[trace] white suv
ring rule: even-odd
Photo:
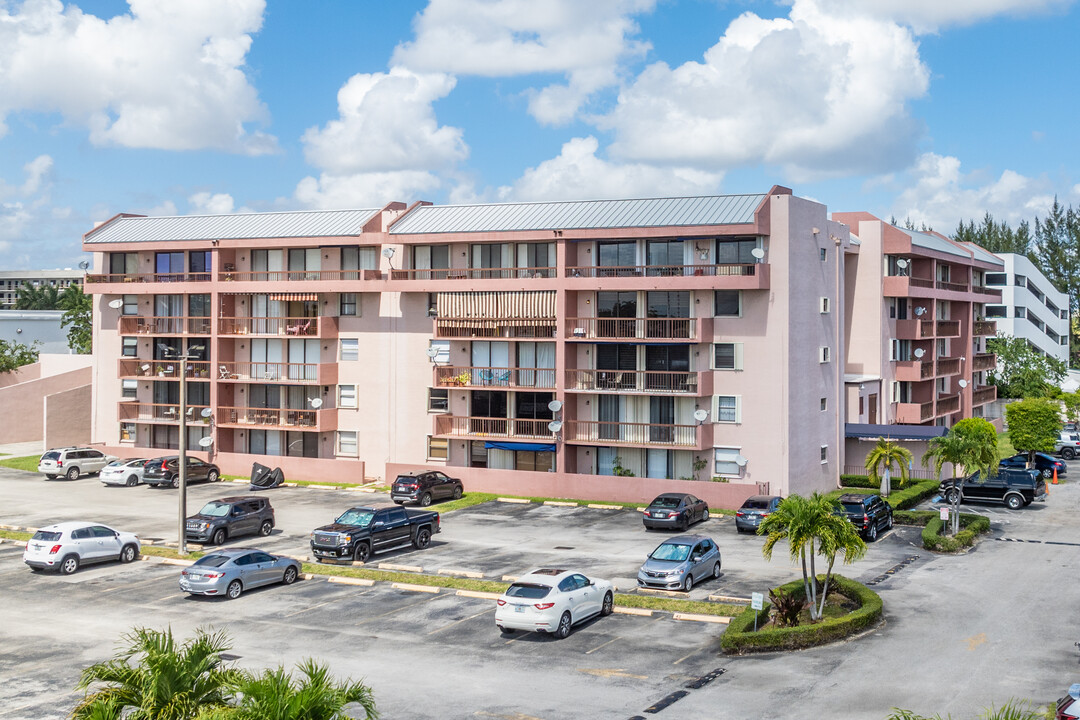
[[[64,522],[39,529],[27,543],[23,558],[24,562],[35,570],[56,569],[62,574],[70,574],[76,571],[81,564],[114,560],[127,564],[139,556],[141,545],[136,534],[117,531],[110,527],[82,522]]]
[[[76,480],[83,474],[100,472],[105,466],[118,458],[114,456],[105,454],[98,450],[86,448],[68,447],[49,450],[43,454],[39,461],[38,471],[45,474],[47,478],[54,479],[62,474],[69,480]]]
[[[1055,453],[1059,455],[1066,460],[1071,460],[1080,455],[1080,435],[1073,431],[1061,431],[1058,439],[1055,443]]]

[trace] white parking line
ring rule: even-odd
[[[586,654],[591,654],[622,638],[618,636],[590,650],[586,651],[585,655]]]
[[[378,615],[371,616],[365,620],[356,623],[356,625],[362,625],[370,622],[376,619],[382,618],[389,615],[430,601],[439,596],[436,595],[431,595],[417,602],[402,606]]]
[[[371,593],[374,590],[366,590],[368,591],[356,592],[352,592],[344,593],[334,598],[301,609],[292,613],[282,616],[288,618],[310,611],[337,601],[344,598],[351,598]]]
[[[121,584],[101,590],[103,593],[107,593],[123,589],[129,589],[156,582],[160,582],[164,578],[170,577],[163,575],[159,575],[159,576],[136,582],[133,583]]]

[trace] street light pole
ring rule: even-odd
[[[188,357],[186,353],[178,356],[180,375],[179,393],[180,397],[179,408],[180,421],[179,432],[178,475],[179,479],[178,542],[178,551],[182,555],[187,553],[186,542],[186,481],[187,477],[186,466],[186,372]]]

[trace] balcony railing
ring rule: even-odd
[[[567,318],[565,322],[566,334],[567,338],[584,339],[650,339],[673,340],[695,340],[698,336],[696,318],[594,318]]]
[[[960,399],[959,395],[952,395],[950,396],[941,396],[937,399],[935,411],[935,416],[941,416],[954,413],[959,412],[960,408]]]
[[[928,421],[933,418],[934,414],[933,402],[917,403],[904,403],[902,402],[897,404],[896,422],[904,424],[919,424]]]
[[[602,278],[629,277],[720,276],[752,276],[756,274],[757,264],[702,264],[696,265],[593,266],[566,267],[566,277]]]
[[[179,282],[209,282],[212,276],[211,272],[181,272],[177,273],[120,273],[98,274],[86,274],[85,279],[86,284],[129,283],[156,283]]]
[[[969,292],[969,286],[965,283],[958,283],[938,280],[936,283],[937,290],[938,289],[956,292]]]
[[[932,289],[936,286],[933,280],[914,277],[907,278],[909,286]]]
[[[556,267],[508,267],[506,268],[459,268],[437,269],[398,269],[390,271],[390,280],[463,280],[496,279],[532,279],[551,278],[555,277]]]
[[[118,404],[118,420],[123,421],[151,422],[170,423],[180,421],[179,404],[163,404],[123,401]],[[188,425],[205,424],[200,412],[207,406],[189,405],[186,410]]]
[[[482,437],[496,437],[539,438],[551,440],[553,436],[548,426],[552,419],[479,417],[465,416],[440,415],[436,417],[435,434],[441,436]]]
[[[698,391],[698,372],[600,370],[590,369],[565,370],[566,389],[573,391],[665,393],[695,395]]]
[[[937,320],[934,332],[936,337],[958,337],[960,334],[960,325],[959,321],[955,321]]]
[[[352,270],[291,270],[269,271],[224,271],[217,274],[218,281],[226,282],[274,282],[297,281],[357,281],[367,279],[378,278],[382,275],[377,270],[350,269]]]
[[[973,334],[976,336],[992,336],[996,335],[996,321],[975,321],[973,324]]]
[[[996,360],[996,355],[992,353],[979,353],[974,355],[972,363],[972,370],[975,372],[995,369],[997,365]]]
[[[988,287],[975,285],[970,289],[976,293],[1000,298],[1002,293],[1001,288]]]
[[[438,317],[435,321],[434,335],[438,338],[555,338],[557,323],[554,318],[450,318]]]
[[[466,366],[436,366],[434,370],[434,382],[436,386],[494,387],[513,388],[555,388],[555,370],[540,368],[509,368]]]
[[[961,370],[960,358],[940,358],[936,361],[935,376],[939,377],[959,374]]]
[[[119,334],[127,335],[210,335],[212,326],[212,319],[208,317],[168,316],[121,316],[119,320]]]
[[[566,442],[577,442],[609,444],[646,445],[659,445],[669,447],[696,447],[698,443],[698,425],[688,425],[608,422],[602,421],[566,421],[564,425],[564,438]]]
[[[997,387],[992,385],[990,386],[981,386],[974,389],[972,395],[972,402],[973,406],[980,406],[992,402],[997,399]]]
[[[297,363],[255,362],[244,361],[242,362],[222,362],[217,365],[216,379],[245,382],[265,382],[333,385],[337,383],[337,364]]]
[[[238,407],[218,407],[215,414],[217,425],[240,425],[261,427],[288,428],[300,430],[328,430],[336,428],[323,426],[331,424],[326,421],[332,416],[336,418],[336,408],[307,409]]]
[[[225,317],[218,320],[218,332],[223,335],[262,335],[306,337],[333,337],[337,332],[336,318],[330,317]]]
[[[121,358],[118,362],[118,376],[122,378],[139,377],[159,377],[165,379],[179,379],[180,363],[176,360],[142,360],[130,358]],[[191,379],[210,379],[210,363],[205,361],[189,361],[185,363],[186,378]]]

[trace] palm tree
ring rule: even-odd
[[[137,627],[123,638],[127,644],[110,660],[96,664],[84,669],[77,689],[87,690],[87,694],[70,715],[73,720],[191,720],[208,708],[223,707],[228,699],[228,687],[241,677],[239,670],[224,668],[221,653],[230,648],[225,633],[197,630],[195,637],[179,644],[169,629],[161,631]]]
[[[347,681],[338,684],[331,678],[327,667],[307,658],[298,667],[301,677],[297,680],[281,666],[256,675],[246,673],[232,685],[237,701],[228,707],[213,709],[198,720],[345,720],[354,716],[345,711],[346,705],[358,704],[368,720],[375,720],[378,716],[370,688],[361,682]]]
[[[870,479],[874,482],[881,481],[880,492],[883,497],[887,497],[891,488],[891,469],[894,462],[898,465],[901,482],[901,488],[908,479],[908,468],[913,459],[911,451],[883,437],[879,437],[878,442],[866,457],[865,465]],[[879,476],[879,468],[883,468],[883,472]]]
[[[851,522],[835,512],[836,503],[816,491],[809,499],[795,494],[784,499],[773,513],[766,517],[759,526],[758,533],[767,536],[761,552],[767,560],[771,560],[773,550],[780,540],[787,540],[792,562],[799,561],[801,565],[805,596],[810,605],[811,620],[818,620],[822,617],[832,570],[837,554],[843,550],[845,563],[853,562],[865,554],[866,545]],[[819,553],[829,561],[819,607],[818,602],[815,560]]]
[[[969,418],[960,421],[953,426],[947,435],[931,439],[921,461],[926,467],[930,460],[934,461],[935,474],[940,478],[942,468],[945,463],[952,463],[955,478],[977,470],[985,474],[996,473],[997,461],[997,443],[996,430],[989,422],[981,418]],[[947,496],[953,506],[951,528],[951,535],[959,532],[959,508],[963,494],[963,483],[954,483],[954,489]]]

